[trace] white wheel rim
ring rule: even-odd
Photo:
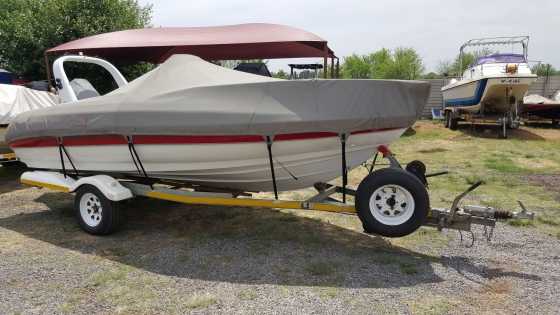
[[[401,186],[392,184],[382,186],[375,190],[373,194],[371,195],[369,205],[371,214],[379,222],[385,225],[396,226],[404,223],[410,219],[414,213],[415,205],[414,200],[410,192]]]
[[[101,223],[102,217],[102,207],[100,199],[96,195],[92,193],[85,193],[80,200],[80,214],[83,220],[87,225],[91,227],[95,227]]]

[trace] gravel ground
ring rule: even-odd
[[[136,200],[126,206],[127,223],[120,232],[108,237],[93,237],[82,232],[73,219],[71,195],[19,186],[16,182],[17,173],[3,172],[0,182],[0,314],[91,313],[309,313],[456,314],[474,313],[503,314],[556,314],[560,307],[560,240],[533,229],[499,224],[494,240],[488,243],[482,239],[482,231],[475,231],[479,241],[471,249],[461,245],[455,232],[440,233],[427,228],[405,238],[391,240],[360,233],[358,219],[352,216],[296,211],[281,211],[209,207],[190,207],[152,200]]]

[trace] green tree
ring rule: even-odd
[[[424,70],[424,68],[421,57],[418,54],[413,48],[396,48],[393,54],[393,60],[389,68],[387,73],[385,74],[386,78],[397,79],[410,80],[418,79]]]
[[[370,72],[369,77],[375,79],[382,79],[387,78],[388,74],[391,70],[394,65],[393,55],[392,57],[390,50],[383,48],[363,58],[370,64]]]
[[[361,56],[354,54],[350,55],[352,56],[345,57],[343,62],[342,69],[341,73],[343,78],[352,79],[363,79],[370,78],[371,70],[371,65],[369,61],[365,56]]]
[[[342,66],[342,74],[343,78],[363,79],[367,78],[380,79],[416,79],[420,77],[424,69],[421,57],[418,54],[413,48],[397,48],[393,52],[384,48],[367,55],[358,55],[354,54],[344,59]]]
[[[43,54],[47,49],[72,40],[96,34],[126,29],[149,27],[152,11],[151,6],[142,6],[135,0],[104,0],[96,1],[74,0],[20,0],[14,1],[0,0],[0,59],[3,67],[28,79],[35,80],[46,79],[46,72]],[[125,76],[130,78],[138,73],[138,66],[121,68]]]
[[[556,70],[551,64],[542,64],[540,63],[532,67],[532,69],[531,69],[533,73],[538,75],[539,76],[549,76],[553,75],[560,74],[560,71]]]
[[[475,62],[479,57],[486,56],[497,52],[486,48],[483,49],[472,52],[463,52],[462,59],[459,53],[453,61],[446,60],[440,61],[437,70],[440,75],[453,76],[461,76],[464,71],[468,68],[475,63]]]
[[[442,79],[443,77],[443,76],[435,72],[430,72],[421,76],[422,79]]]
[[[284,79],[288,79],[289,77],[289,75],[283,70],[281,69],[276,72],[272,73],[272,76],[275,78]]]

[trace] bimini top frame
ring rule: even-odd
[[[460,46],[460,65],[462,70],[462,64],[463,56],[465,48],[470,47],[482,46],[503,45],[510,45],[521,44],[523,49],[523,55],[526,61],[527,60],[528,54],[529,36],[522,36],[498,37],[493,37],[473,39],[469,40]]]

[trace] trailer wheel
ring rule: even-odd
[[[360,184],[357,190],[355,202],[358,216],[362,222],[365,232],[390,237],[401,237],[412,233],[424,223],[429,212],[429,197],[426,188],[422,182],[412,174],[400,169],[386,168],[370,173]]]
[[[92,185],[82,185],[77,191],[74,202],[75,214],[81,228],[88,233],[96,235],[106,235],[110,234],[116,230],[120,223],[120,212],[119,203],[107,199],[101,191]]]
[[[458,128],[458,118],[454,117],[453,113],[450,113],[449,124],[449,129],[452,130],[457,130]]]
[[[444,117],[445,119],[445,128],[449,128],[450,127],[450,123],[451,113],[450,111],[445,111]]]

